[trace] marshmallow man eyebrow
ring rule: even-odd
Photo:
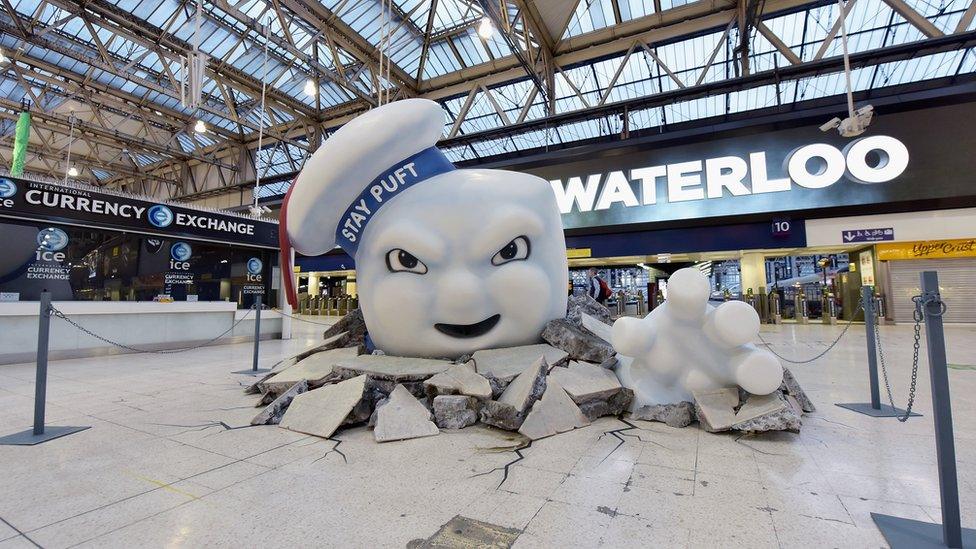
[[[481,231],[473,237],[473,242],[469,249],[473,258],[490,257],[516,237],[523,235],[531,238],[543,232],[544,226],[535,212],[521,207],[507,207],[488,216]]]
[[[372,253],[385,254],[391,249],[400,248],[410,253],[423,262],[440,262],[443,258],[447,247],[442,238],[433,232],[413,224],[407,223],[396,223],[382,228],[382,232],[371,238],[370,249]]]

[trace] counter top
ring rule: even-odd
[[[218,312],[235,313],[235,318],[243,315],[247,310],[237,310],[237,303],[221,301],[193,302],[177,302],[165,303],[146,301],[141,302],[119,301],[54,301],[53,305],[66,314],[87,315],[147,314],[196,313],[213,313]],[[0,303],[0,316],[37,316],[39,311],[39,303],[28,301]],[[264,310],[261,317],[276,318],[278,314],[269,310]]]

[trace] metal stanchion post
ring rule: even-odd
[[[253,359],[252,372],[257,373],[258,371],[259,346],[260,340],[260,327],[262,304],[262,295],[255,295],[255,312],[256,314],[255,325]]]
[[[837,406],[874,417],[890,417],[903,416],[906,411],[881,402],[878,367],[876,316],[874,308],[875,303],[873,286],[862,286],[861,305],[864,312],[871,403],[836,403]]]
[[[262,294],[257,294],[254,301],[255,315],[255,326],[253,346],[253,357],[252,368],[248,370],[235,371],[234,374],[241,374],[256,375],[269,372],[271,369],[259,369],[258,365],[260,338],[260,330],[262,303]]]
[[[937,271],[923,271],[921,275],[922,300],[929,364],[940,488],[942,519],[941,525],[873,513],[872,517],[892,549],[911,548],[948,547],[953,548],[976,547],[976,530],[961,528],[958,486],[945,343],[942,316],[944,310],[939,291]]]
[[[32,429],[9,435],[0,438],[0,445],[34,445],[90,428],[90,426],[59,426],[45,427],[46,392],[51,309],[51,294],[47,291],[43,291],[40,296],[39,324],[37,346],[35,387],[34,420]]]

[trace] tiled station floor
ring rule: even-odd
[[[229,373],[250,366],[250,344],[216,346],[176,355],[126,355],[52,362],[50,370],[48,421],[55,425],[92,425],[90,430],[34,447],[0,447],[0,547],[378,547],[403,547],[413,540],[427,538],[457,515],[519,530],[515,547],[880,547],[886,544],[869,517],[873,511],[926,521],[940,520],[928,371],[921,372],[916,409],[926,416],[903,424],[893,419],[873,419],[836,407],[833,403],[868,399],[863,326],[855,326],[826,358],[792,369],[819,409],[805,419],[802,434],[709,434],[693,426],[681,430],[639,421],[635,430],[613,418],[532,444],[503,480],[502,466],[517,459],[508,434],[479,427],[403,442],[376,444],[366,427],[341,431],[339,444],[269,426],[242,428],[255,413],[255,397],[241,393],[242,376]],[[964,526],[976,527],[976,327],[947,327],[954,417]],[[0,436],[29,427],[32,416],[34,364],[0,366]],[[802,358],[816,354],[841,331],[840,326],[764,326],[762,335],[782,354]],[[911,326],[885,326],[882,333],[897,405],[906,401],[911,355]],[[261,363],[266,366],[312,344],[322,326],[299,324],[296,340],[264,342]]]

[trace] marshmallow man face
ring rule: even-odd
[[[365,229],[356,257],[360,303],[369,333],[376,346],[389,354],[430,357],[455,357],[481,349],[536,343],[547,321],[565,316],[568,274],[565,244],[560,215],[548,182],[529,174],[492,170],[459,170],[433,177],[404,192],[378,210]]]

